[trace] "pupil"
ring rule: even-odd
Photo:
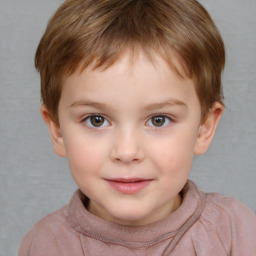
[[[153,118],[153,124],[156,126],[162,126],[164,124],[165,120],[165,118],[160,116],[158,117]]]
[[[104,122],[104,118],[100,116],[93,116],[95,117],[91,117],[91,122],[93,125],[94,126],[101,126]]]

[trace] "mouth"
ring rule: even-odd
[[[153,179],[132,178],[127,178],[129,179],[123,178],[118,178],[116,179],[106,179],[106,180],[111,187],[115,190],[121,193],[126,194],[133,194],[137,193],[142,190],[150,184],[153,180]]]

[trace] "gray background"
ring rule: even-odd
[[[56,156],[53,152],[51,142],[48,131],[41,118],[40,113],[39,77],[33,66],[33,58],[38,43],[49,18],[62,1],[58,0],[0,0],[0,135],[0,256],[16,255],[21,238],[41,217],[67,203],[76,187],[69,173],[66,160]],[[198,185],[202,189],[206,191],[217,191],[224,195],[234,196],[256,211],[256,113],[256,0],[201,0],[212,16],[220,30],[226,44],[227,60],[223,81],[225,96],[226,109],[215,138],[209,150],[206,154],[195,159],[191,177]]]

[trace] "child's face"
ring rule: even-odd
[[[188,179],[194,153],[202,153],[200,145],[202,139],[200,134],[201,110],[192,79],[180,79],[161,58],[157,56],[154,66],[142,53],[134,65],[130,66],[128,55],[104,71],[87,69],[82,73],[77,72],[65,79],[59,106],[59,128],[52,123],[52,134],[55,145],[55,150],[59,155],[68,157],[71,172],[74,179],[82,192],[90,198],[89,209],[93,214],[117,223],[131,225],[141,225],[148,224],[163,218],[178,208],[181,202],[179,193]]]

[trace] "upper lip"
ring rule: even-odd
[[[136,182],[149,181],[153,179],[138,178],[114,178],[112,179],[107,179],[105,180],[113,182],[128,183],[134,183]]]

